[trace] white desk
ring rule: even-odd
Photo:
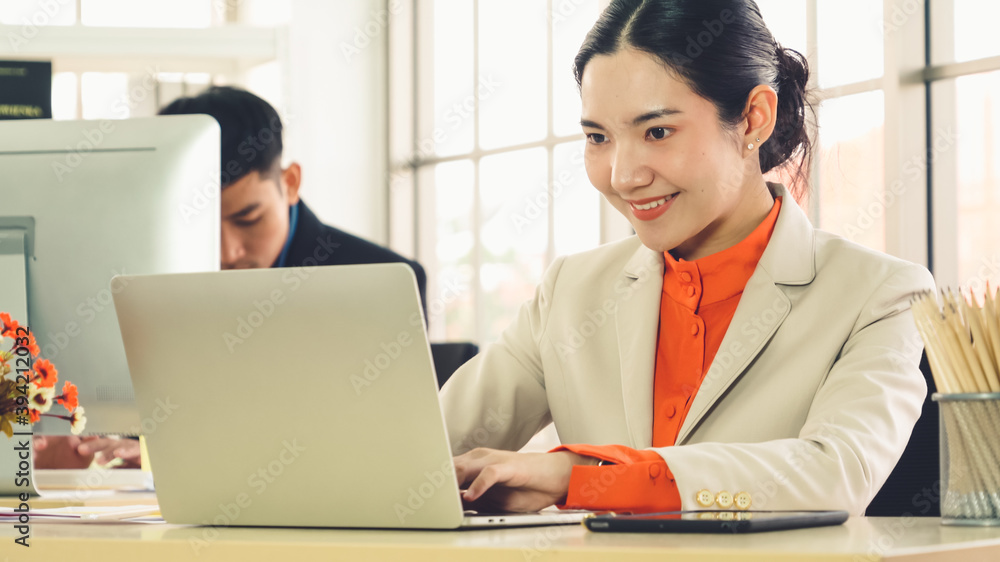
[[[468,531],[391,531],[311,529],[207,528],[166,525],[119,524],[31,524],[31,548],[13,545],[14,531],[8,524],[0,528],[0,555],[12,562],[94,561],[171,562],[184,560],[215,561],[256,561],[401,560],[424,561],[473,560],[477,562],[583,561],[677,561],[818,562],[931,561],[992,562],[1000,561],[1000,528],[942,527],[937,518],[853,518],[841,526],[744,535],[596,534],[577,526],[546,527]]]

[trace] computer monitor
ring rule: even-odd
[[[51,360],[59,371],[60,381],[69,380],[78,386],[80,403],[86,410],[88,434],[139,434],[143,430],[135,404],[111,293],[122,289],[109,282],[117,274],[206,272],[219,270],[220,234],[219,186],[220,170],[220,130],[216,121],[202,114],[122,120],[86,121],[29,120],[0,122],[0,311],[9,312],[34,332],[44,358]],[[69,423],[44,417],[32,430],[37,434],[69,434]],[[177,350],[177,369],[185,368],[184,350]]]

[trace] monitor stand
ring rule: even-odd
[[[30,218],[20,217],[15,218],[5,217],[0,219],[0,312],[8,312],[14,320],[29,327],[27,309],[27,267],[29,234],[33,234],[34,221]],[[25,426],[14,423],[14,436],[10,440],[4,435],[0,436],[0,476],[0,496],[17,496],[24,493],[34,496],[38,495],[32,475],[33,465],[29,457],[27,471],[22,462],[20,445],[26,443],[31,450],[31,435],[30,426]],[[6,347],[11,342],[5,339],[2,346]],[[6,377],[15,376],[16,370]]]

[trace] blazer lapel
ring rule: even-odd
[[[663,259],[660,254],[641,245],[623,270],[624,279],[616,289],[620,294],[615,321],[620,359],[621,382],[626,421],[632,448],[646,448],[652,445],[653,404],[652,395],[663,276]]]
[[[775,196],[783,196],[782,203],[772,236],[754,272],[746,286],[732,320],[715,357],[701,384],[678,435],[677,444],[683,444],[704,417],[760,353],[791,311],[791,304],[781,285],[806,285],[815,277],[814,230],[808,219],[782,185],[768,184]]]

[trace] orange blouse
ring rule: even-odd
[[[664,254],[665,261],[653,390],[653,447],[673,446],[690,406],[731,322],[743,291],[770,239],[781,204],[780,196],[762,223],[745,239],[731,248],[694,261],[677,260],[669,253]],[[643,512],[680,510],[681,502],[674,478],[662,457],[653,450],[638,450],[620,445],[563,445],[552,451],[566,450],[610,462],[615,465],[573,467],[565,508]]]

